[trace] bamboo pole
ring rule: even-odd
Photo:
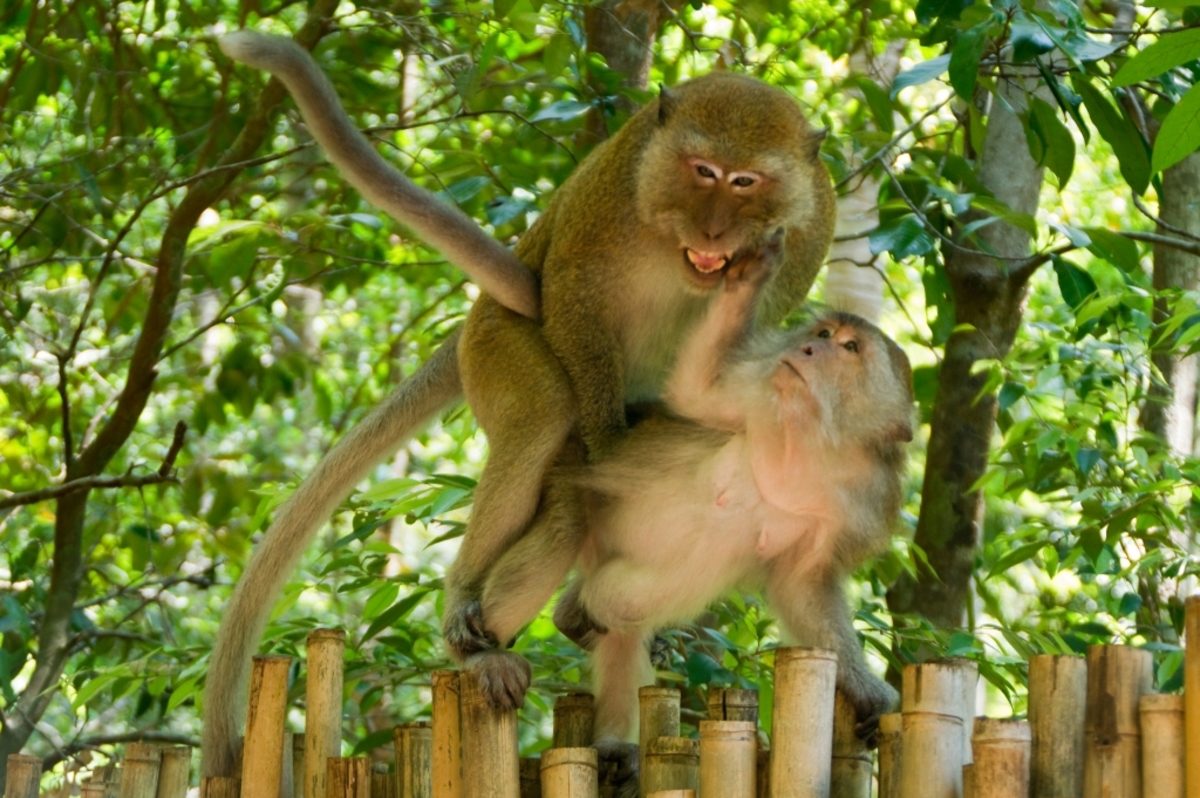
[[[130,743],[126,745],[119,791],[120,798],[156,798],[162,755],[161,749],[153,744],[143,743]]]
[[[1141,697],[1139,706],[1140,728],[1142,747],[1142,774],[1143,794],[1157,798],[1185,798],[1185,793],[1184,696],[1177,695],[1149,694]]]
[[[899,787],[899,772],[901,757],[901,740],[903,725],[902,716],[899,712],[881,715],[879,723],[878,772],[878,798],[900,798]]]
[[[327,761],[326,793],[329,798],[371,798],[371,765],[369,757],[329,757]]]
[[[156,798],[186,798],[189,783],[191,754],[191,748],[186,746],[170,746],[162,748],[161,755],[161,761]]]
[[[644,758],[644,768],[640,773],[642,791],[649,793],[659,791],[682,789],[699,789],[699,744],[697,740],[683,737],[663,736],[650,739]]]
[[[255,656],[253,660],[242,767],[242,798],[278,798],[283,777],[283,755],[287,702],[288,677],[292,658],[284,656]]]
[[[695,798],[696,792],[691,789],[682,789],[678,790],[669,790],[657,791],[649,794],[647,798]]]
[[[833,720],[837,658],[835,651],[794,647],[778,649],[775,653],[775,692],[770,780],[771,798],[822,798],[829,794],[831,779]]]
[[[974,760],[971,770],[974,778],[973,793],[974,798],[1030,798],[1031,729],[1027,720],[978,718],[974,721],[973,750]]]
[[[296,785],[294,780],[295,770],[294,762],[295,744],[295,734],[285,730],[283,738],[281,772],[281,777],[279,791],[280,798],[295,798]]]
[[[552,748],[570,748],[591,746],[593,740],[594,708],[594,696],[587,692],[572,692],[558,697],[554,703]]]
[[[865,742],[856,736],[855,729],[857,723],[856,712],[850,700],[839,690],[835,695],[830,798],[870,798],[873,772],[872,756]]]
[[[1077,798],[1082,795],[1083,785],[1085,741],[1085,709],[1087,697],[1087,662],[1084,658],[1070,655],[1037,655],[1029,660],[1028,713],[1031,730],[1031,793],[1034,798]]]
[[[598,762],[596,749],[588,747],[572,747],[570,748],[552,748],[544,751],[541,758],[541,790],[544,798],[598,798]]]
[[[963,752],[963,764],[973,764],[973,745],[974,723],[977,708],[978,666],[975,661],[964,658],[951,657],[946,660],[960,670],[961,687],[962,691],[959,715],[963,723],[963,736],[962,740]]]
[[[340,758],[341,750],[344,674],[345,632],[339,629],[315,629],[308,634],[306,640],[307,668],[304,773],[304,798],[327,798],[328,758]]]
[[[972,764],[967,764],[962,766],[963,792],[963,798],[976,798],[975,773],[975,766]]]
[[[521,798],[541,798],[541,759],[539,755],[535,757],[521,757],[519,765],[520,791]]]
[[[1086,716],[1084,798],[1141,798],[1141,753],[1138,710],[1140,698],[1152,691],[1153,670],[1151,652],[1126,646],[1091,646],[1087,651],[1088,685]]]
[[[462,756],[462,782],[463,798],[519,798],[519,763],[516,710],[497,710],[487,704],[479,684],[478,674],[471,671],[461,672],[459,677],[461,714]]]
[[[898,784],[900,797],[921,796],[925,798],[959,798],[962,794],[962,769],[964,762],[962,719],[964,690],[963,683],[972,675],[959,661],[946,659],[908,665],[903,669],[901,758]]]
[[[771,750],[760,748],[757,753],[757,765],[756,794],[757,798],[770,798],[770,782]]]
[[[433,740],[432,773],[434,798],[462,798],[461,728],[459,672],[450,670],[437,670],[431,674],[432,696],[432,736]]]
[[[737,720],[757,723],[758,719],[759,699],[758,691],[751,689],[711,688],[708,697],[708,719],[713,720]]]
[[[374,762],[371,767],[370,788],[371,798],[398,798],[400,787],[396,773],[390,772],[386,763],[380,762]]]
[[[305,733],[293,733],[292,738],[292,778],[293,798],[305,798],[304,788],[305,778]]]
[[[95,782],[89,779],[80,785],[80,798],[105,798],[105,785],[101,782]]]
[[[239,798],[241,790],[241,778],[217,776],[219,777],[205,777],[201,778],[200,798]]]
[[[639,773],[644,771],[646,764],[646,756],[650,740],[656,737],[678,737],[680,732],[680,693],[678,689],[649,686],[643,686],[638,690],[639,704]],[[645,798],[646,790],[639,785],[639,795]]]
[[[4,794],[5,798],[38,798],[42,765],[41,757],[21,754],[10,754],[7,758],[7,773]]]
[[[1186,785],[1188,798],[1200,798],[1200,594],[1188,598],[1185,605],[1185,655],[1184,678],[1186,763]]]
[[[749,721],[720,721],[706,720],[699,723],[700,735],[700,793],[703,798],[750,798],[755,794],[757,783],[757,743],[756,724]]]
[[[433,748],[432,729],[429,722],[420,721],[395,727],[393,733],[398,791],[398,798],[432,798],[433,787],[432,772],[432,754]]]

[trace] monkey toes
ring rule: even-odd
[[[600,741],[591,746],[597,751],[601,784],[615,788],[613,794],[615,798],[634,798],[638,795],[639,777],[639,750],[637,744],[617,741]]]
[[[460,659],[471,655],[499,648],[499,642],[496,637],[485,629],[480,600],[474,598],[456,610],[448,610],[443,623],[443,636],[451,651]]]
[[[670,667],[671,642],[667,638],[657,634],[649,643],[649,655],[652,667],[658,670],[664,670]]]
[[[856,735],[872,749],[878,745],[878,726],[881,715],[895,710],[899,702],[899,694],[887,683],[872,676],[860,683],[857,689],[847,691],[855,710],[857,722],[855,728]]]
[[[510,710],[519,708],[524,702],[525,694],[531,684],[531,668],[528,662],[518,654],[505,651],[489,651],[478,655],[467,667],[478,675],[480,688],[488,704],[497,709]]]

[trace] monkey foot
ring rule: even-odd
[[[639,750],[637,744],[613,741],[600,741],[591,746],[597,751],[601,784],[615,788],[613,794],[614,798],[634,798],[638,795],[639,775]]]
[[[521,656],[512,652],[491,650],[475,655],[466,667],[478,675],[480,687],[485,699],[492,708],[507,710],[518,709],[524,702],[525,695],[531,683],[531,668],[528,662]]]
[[[649,655],[652,666],[657,670],[664,670],[670,667],[671,642],[661,635],[657,635],[651,639],[649,646]]]
[[[855,734],[872,749],[878,745],[878,724],[881,716],[894,710],[898,704],[899,696],[893,687],[873,675],[863,677],[853,689],[848,686],[843,688],[855,708],[856,718]]]
[[[448,609],[443,624],[443,636],[448,646],[458,659],[462,659],[475,654],[499,649],[498,639],[485,628],[480,599],[474,599],[463,604],[456,609]]]

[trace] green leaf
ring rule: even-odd
[[[545,48],[543,59],[548,77],[553,79],[559,76],[566,68],[569,62],[570,56],[573,51],[573,44],[570,36],[565,33],[555,33],[551,37]]]
[[[542,108],[531,118],[531,122],[536,122],[548,120],[564,121],[576,118],[585,114],[591,109],[590,104],[573,100],[560,100]]]
[[[1076,464],[1082,474],[1086,476],[1101,459],[1101,451],[1091,448],[1080,448],[1075,457]]]
[[[1117,158],[1122,176],[1138,195],[1144,194],[1149,184],[1151,174],[1150,161],[1145,143],[1133,122],[1114,107],[1101,92],[1088,81],[1081,78],[1072,80],[1075,90],[1081,95],[1093,124],[1102,137],[1110,144]]]
[[[1010,41],[1013,46],[1013,60],[1019,63],[1030,60],[1038,55],[1051,51],[1055,48],[1055,43],[1046,30],[1035,21],[1022,14],[1013,20],[1010,32]]]
[[[1052,257],[1053,267],[1056,273],[1061,293],[1065,301],[1074,309],[1078,309],[1088,297],[1095,293],[1097,287],[1094,281],[1088,273],[1070,261],[1057,255]]]
[[[860,77],[855,83],[862,92],[878,129],[883,132],[890,135],[894,132],[894,108],[887,92],[874,81],[867,77]]]
[[[377,617],[368,628],[361,642],[364,644],[385,629],[390,627],[408,614],[428,593],[428,589],[417,589],[411,594],[398,602]]]
[[[921,255],[931,250],[934,244],[933,236],[926,230],[922,222],[914,214],[908,214],[891,224],[877,228],[870,233],[869,238],[870,251],[874,256],[887,251],[897,260],[914,255]]]
[[[504,19],[516,4],[518,0],[494,0],[493,9],[495,19]]]
[[[1194,28],[1164,35],[1159,40],[1137,53],[1118,70],[1112,80],[1113,87],[1121,87],[1156,77],[1174,68],[1196,59],[1200,58],[1200,28]]]
[[[980,64],[987,42],[987,33],[991,26],[991,20],[961,33],[954,45],[948,67],[950,84],[961,97],[971,103],[973,99]]]
[[[948,70],[950,64],[951,54],[945,54],[918,64],[906,72],[902,73],[895,78],[889,93],[891,98],[895,99],[899,92],[906,88],[923,84],[937,78]]]
[[[1060,190],[1067,184],[1073,170],[1075,155],[1075,142],[1069,131],[1059,118],[1054,108],[1044,101],[1036,97],[1031,97],[1030,109],[1027,118],[1027,143],[1031,156],[1038,165],[1045,165],[1058,179]]]
[[[998,396],[999,410],[1005,411],[1026,394],[1026,387],[1022,384],[1010,381],[1005,383],[1000,390]]]
[[[1090,252],[1098,257],[1109,262],[1128,273],[1136,273],[1140,268],[1140,260],[1138,248],[1136,242],[1117,233],[1103,228],[1082,228],[1092,242],[1087,247]]]
[[[1200,148],[1200,82],[1190,88],[1164,119],[1155,141],[1152,159],[1152,171],[1157,172],[1167,169],[1185,158]]]

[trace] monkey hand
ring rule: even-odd
[[[452,653],[459,659],[483,652],[499,649],[499,642],[494,635],[485,628],[480,599],[475,598],[454,608],[448,607],[443,624],[443,636]]]
[[[583,580],[576,580],[563,594],[556,605],[553,619],[555,625],[562,634],[586,651],[592,651],[599,637],[607,633],[608,629],[596,621],[582,604],[579,595]]]
[[[899,695],[892,686],[865,670],[847,678],[846,683],[837,685],[850,700],[855,710],[856,716],[855,734],[871,748],[877,747],[878,741],[878,728],[879,720],[882,715],[895,710],[899,703]]]
[[[725,284],[726,290],[750,289],[756,292],[763,286],[782,261],[785,232],[783,228],[779,228],[766,239],[756,251],[748,251],[726,269]]]
[[[468,660],[467,668],[478,675],[480,688],[487,703],[495,709],[512,710],[520,708],[531,682],[531,667],[523,657],[513,652],[493,650],[475,655]]]

